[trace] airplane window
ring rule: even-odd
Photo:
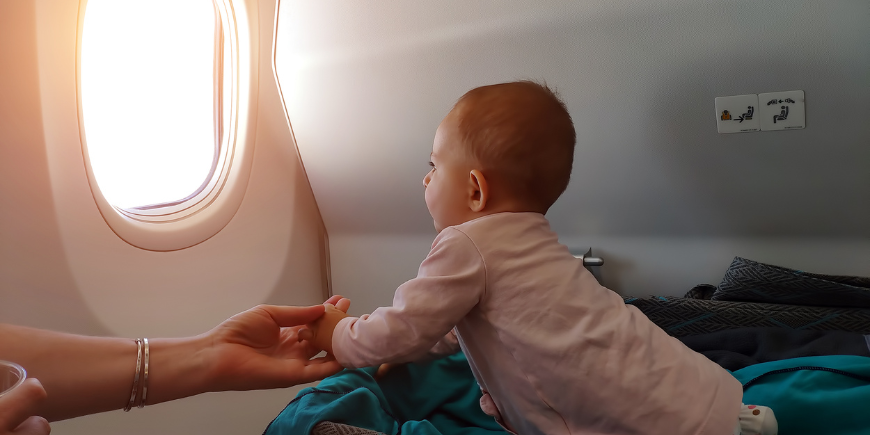
[[[109,0],[88,0],[82,28],[80,60],[81,111],[88,156],[96,183],[108,202],[121,209],[150,209],[175,205],[195,196],[207,186],[214,175],[221,154],[225,123],[230,113],[230,104],[223,104],[224,95],[230,95],[229,67],[224,75],[224,62],[230,59],[229,44],[224,44],[220,15],[213,0],[151,0],[140,2]]]
[[[93,198],[105,223],[124,241],[138,248],[155,251],[171,251],[196,246],[221,231],[239,209],[248,183],[256,134],[256,81],[258,60],[246,0],[79,0],[76,65],[78,116],[83,162]]]

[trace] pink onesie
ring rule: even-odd
[[[434,350],[442,353],[450,347],[444,338],[454,327],[462,349],[483,392],[482,408],[506,427],[521,434],[732,434],[741,407],[742,385],[721,367],[691,350],[650,322],[637,308],[625,304],[619,295],[601,286],[558,239],[544,216],[537,213],[498,213],[441,230],[415,278],[398,287],[391,307],[379,308],[369,315],[343,319],[334,331],[333,342],[335,357],[347,368],[418,360]]]

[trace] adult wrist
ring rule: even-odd
[[[153,404],[195,395],[215,390],[209,388],[215,384],[213,366],[208,355],[211,349],[210,341],[205,335],[186,338],[164,339],[150,339],[150,380],[148,390],[148,404]]]

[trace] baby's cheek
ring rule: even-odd
[[[431,187],[427,187],[424,191],[424,199],[427,205],[427,208],[429,208],[431,214],[432,207],[432,203],[434,194],[434,187],[430,186]]]

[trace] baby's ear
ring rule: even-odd
[[[468,197],[469,207],[473,212],[480,212],[484,210],[489,197],[488,185],[483,173],[476,169],[471,171],[470,170],[468,183],[469,199]]]

